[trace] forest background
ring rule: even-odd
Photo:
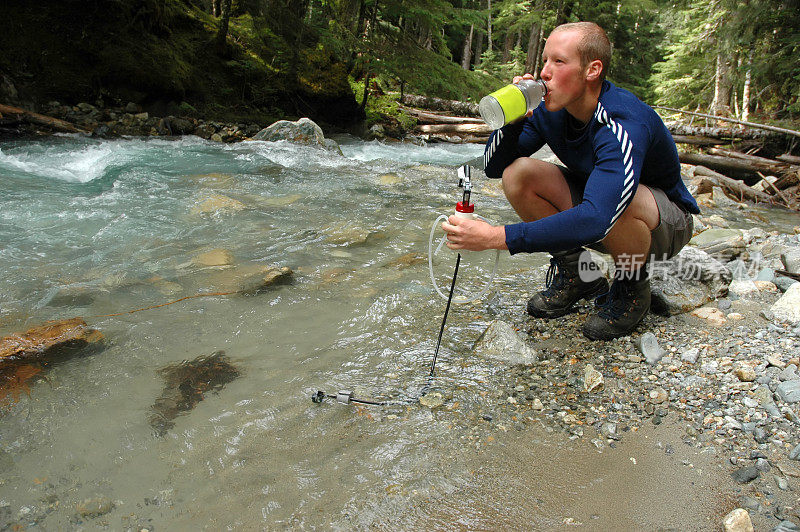
[[[0,35],[0,102],[20,104],[33,110],[53,100],[68,104],[83,102],[123,105],[132,101],[155,115],[180,114],[227,121],[248,120],[264,122],[306,116],[336,127],[393,120],[409,128],[414,120],[398,111],[398,93],[411,93],[472,102],[508,82],[513,75],[539,71],[544,40],[557,24],[581,20],[595,21],[606,29],[614,47],[609,79],[649,103],[790,127],[800,120],[800,11],[797,0],[615,0],[611,1],[535,0],[116,0],[7,0]]]

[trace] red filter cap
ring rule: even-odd
[[[457,212],[466,213],[473,213],[475,209],[475,208],[474,204],[470,204],[464,205],[463,202],[458,202],[455,209]]]

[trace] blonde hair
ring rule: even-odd
[[[600,60],[603,66],[600,75],[601,80],[605,79],[606,74],[610,64],[612,51],[611,44],[605,31],[598,24],[591,22],[577,22],[573,23],[567,23],[556,27],[551,33],[566,31],[576,31],[580,33],[581,37],[578,43],[578,51],[581,62],[581,67],[584,68],[593,60]]]

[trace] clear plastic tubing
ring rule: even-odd
[[[440,228],[440,224],[448,219],[448,215],[440,215],[435,221],[431,229],[429,240],[428,253],[429,273],[434,288],[441,297],[447,301],[449,295],[439,287],[435,279],[433,268],[433,256],[439,253],[447,239],[446,235],[442,236],[435,251],[434,248],[435,236],[437,228]],[[469,303],[483,297],[488,291],[494,281],[499,261],[500,254],[500,250],[496,250],[496,254],[491,274],[489,279],[486,284],[480,291],[476,291],[471,297],[465,296],[453,296],[452,303],[462,304]],[[469,214],[456,212],[456,216],[467,216],[482,220],[492,225],[492,221],[473,213]],[[458,252],[463,254],[463,250]]]
[[[539,105],[547,92],[547,87],[544,81],[538,80],[522,79],[516,84],[510,84],[482,98],[479,104],[479,112],[484,121],[493,129],[497,129],[524,116]]]

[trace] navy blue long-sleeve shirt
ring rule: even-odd
[[[518,158],[530,156],[546,144],[567,167],[585,180],[583,201],[572,208],[536,221],[506,225],[506,242],[510,253],[566,250],[600,241],[605,237],[632,200],[639,183],[663,190],[669,198],[690,213],[700,213],[697,203],[683,184],[676,146],[668,130],[654,110],[627,91],[604,80],[596,110],[590,123],[574,138],[570,138],[569,115],[565,109],[550,113],[542,103],[530,117],[493,132],[486,146],[484,158],[486,176],[500,179],[505,168]]]

